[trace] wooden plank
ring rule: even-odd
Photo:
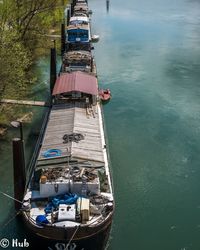
[[[6,99],[2,99],[1,98],[0,103],[10,104],[25,105],[36,106],[49,107],[49,104],[45,102],[39,101],[24,100],[20,100]]]

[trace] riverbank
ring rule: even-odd
[[[36,19],[33,20],[33,25],[35,22],[36,28],[38,25],[40,30],[33,29],[27,33],[27,35],[20,39],[20,33],[18,33],[18,41],[15,43],[14,37],[10,37],[4,31],[1,25],[0,32],[4,38],[0,39],[3,45],[0,44],[0,52],[2,60],[1,65],[5,65],[0,72],[1,83],[0,87],[1,93],[0,98],[15,99],[23,99],[28,100],[33,93],[33,90],[38,83],[38,77],[35,71],[35,67],[38,61],[41,57],[49,55],[50,48],[54,46],[54,35],[60,35],[60,23],[63,18],[63,8],[67,1],[58,0],[52,9],[49,3],[47,10],[40,13],[38,24]],[[25,109],[16,105],[10,105],[0,104],[0,138],[2,138],[6,133],[11,121],[21,119],[26,114]],[[9,0],[7,3],[0,5],[0,12],[9,7]],[[4,43],[8,40],[11,45],[13,46],[6,52]],[[60,50],[60,39],[55,43],[57,49]],[[12,9],[14,16],[16,10]],[[19,57],[15,59],[16,55]]]
[[[12,121],[19,121],[25,123],[29,123],[32,121],[33,113],[30,111],[25,110],[23,107],[19,107],[19,105],[15,105],[3,104],[1,105],[0,106],[1,119],[0,124],[0,139],[4,138],[10,126]]]

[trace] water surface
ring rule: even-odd
[[[118,250],[200,250],[200,199],[199,195],[200,185],[199,153],[200,147],[200,33],[200,1],[178,0],[145,0],[135,1],[110,0],[110,9],[107,13],[105,1],[92,0],[89,5],[94,11],[93,20],[93,30],[100,35],[100,41],[95,47],[95,52],[100,83],[103,87],[112,89],[112,101],[104,109],[112,164],[116,203],[116,211],[109,250]]]
[[[99,82],[102,87],[112,89],[112,99],[109,104],[104,106],[104,113],[111,158],[116,204],[116,209],[109,250],[200,250],[200,236],[200,170],[199,166],[200,158],[200,37],[200,0],[131,0],[127,1],[117,0],[110,0],[109,13],[106,9],[106,0],[89,0],[89,6],[93,10],[92,25],[93,33],[100,35],[100,41],[95,46],[95,56],[97,64]],[[12,173],[10,143],[9,140],[0,143],[1,150],[0,165],[1,190],[12,193]],[[25,237],[27,232],[14,220],[1,230],[4,237]],[[0,223],[5,223],[14,213],[12,206],[12,201],[8,201],[6,197],[1,197],[0,208]],[[49,66],[47,60],[41,60],[43,83],[38,85],[37,89],[45,89],[48,79],[46,72]],[[9,134],[10,139],[17,132],[12,130]],[[39,117],[35,124],[39,124]]]

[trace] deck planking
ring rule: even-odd
[[[49,117],[49,121],[46,129],[41,148],[39,155],[38,160],[44,159],[43,153],[50,149],[57,149],[61,150],[63,156],[67,156],[70,154],[72,159],[86,160],[99,163],[99,162],[104,163],[103,148],[100,127],[99,115],[97,109],[98,108],[91,109],[94,111],[87,115],[86,108],[80,103],[72,103],[67,105],[53,106]],[[84,139],[78,142],[74,142],[63,143],[63,136],[66,134],[71,134],[73,133],[79,133],[83,135]]]

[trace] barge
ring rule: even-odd
[[[91,49],[92,47],[90,36],[90,22],[88,18],[90,12],[86,1],[78,0],[73,2],[72,16],[69,21],[69,25],[66,30],[65,49],[62,55],[62,64],[60,73],[55,82],[52,92],[52,105],[49,112],[47,121],[33,169],[29,177],[23,200],[22,213],[25,224],[33,234],[44,242],[43,249],[54,250],[64,249],[69,250],[102,250],[106,248],[113,218],[114,208],[114,199],[109,158],[105,135],[102,107],[101,100],[99,96],[99,90],[95,64]],[[86,25],[88,33],[84,39],[77,39],[77,34],[80,34],[80,25]],[[75,34],[76,39],[71,39],[71,28],[73,24],[73,35]]]

